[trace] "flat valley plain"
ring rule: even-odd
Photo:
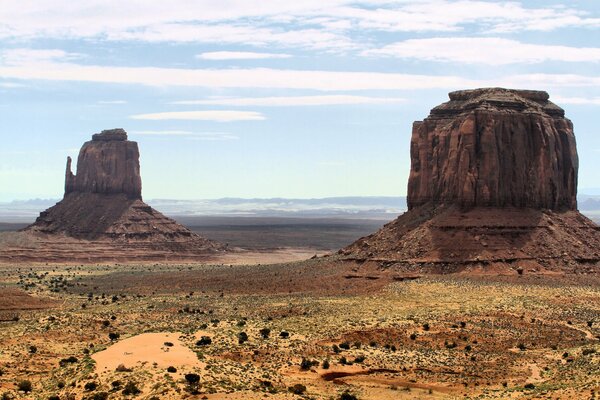
[[[504,275],[398,276],[370,263],[341,262],[335,254],[303,261],[272,264],[273,260],[295,260],[299,254],[324,254],[374,230],[372,225],[361,228],[351,224],[340,238],[338,226],[329,231],[316,227],[296,228],[278,221],[271,221],[280,234],[264,235],[259,227],[235,225],[230,245],[253,249],[208,264],[82,265],[0,265],[0,395],[4,399],[303,399],[425,399],[460,398],[499,399],[593,399],[600,398],[600,279],[594,275],[543,275],[528,271]],[[213,233],[227,234],[222,224],[206,224]],[[301,248],[289,247],[300,240]]]

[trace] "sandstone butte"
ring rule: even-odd
[[[373,234],[361,239],[339,252],[344,258],[361,262],[368,260],[414,272],[454,272],[478,269],[485,271],[558,271],[589,272],[598,271],[600,258],[600,234],[598,226],[578,212],[576,203],[578,162],[573,125],[564,115],[564,110],[549,101],[549,95],[542,91],[485,88],[450,92],[449,101],[432,109],[428,117],[413,124],[411,143],[411,167],[407,191],[408,211]]]
[[[135,260],[146,260],[194,259],[225,251],[226,246],[201,237],[143,202],[138,143],[127,140],[127,133],[122,129],[111,129],[93,135],[92,140],[84,143],[79,153],[76,176],[71,169],[71,157],[67,159],[64,198],[58,203],[42,213],[33,224],[23,230],[33,236],[31,249],[13,250],[13,257],[17,260],[28,259],[42,261],[74,261],[84,258],[91,261],[108,260],[116,261]]]

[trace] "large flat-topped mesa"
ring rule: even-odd
[[[576,210],[576,199],[578,160],[571,121],[564,117],[564,110],[549,101],[548,93],[541,91],[516,90],[497,88],[483,88],[449,93],[450,101],[435,107],[426,119],[413,124],[411,147],[411,170],[408,187],[408,209],[429,203],[436,205],[456,204],[462,207],[491,206],[504,207],[508,206],[558,210]]]
[[[373,261],[383,269],[391,266],[401,272],[444,273],[471,270],[493,271],[516,274],[518,270],[587,272],[600,269],[600,228],[576,210],[578,159],[572,125],[561,108],[551,103],[547,92],[488,88],[450,92],[450,101],[435,107],[426,119],[414,123],[411,141],[411,169],[408,186],[408,211],[373,234],[359,240],[340,251],[340,255],[353,262]]]
[[[137,143],[127,140],[127,134],[122,128],[103,131],[92,136],[92,140],[85,143],[80,150],[77,162],[77,174],[73,175],[71,171],[71,158],[67,158],[67,164],[65,186],[65,195],[72,192],[85,193],[118,194],[124,194],[133,199],[141,199],[141,182],[139,160],[139,151]]]

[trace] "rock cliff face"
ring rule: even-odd
[[[434,108],[425,120],[414,123],[411,144],[411,170],[408,187],[408,209],[429,203],[436,204],[454,204],[464,207],[490,206],[503,207],[510,206],[557,210],[576,210],[576,200],[578,161],[572,123],[564,117],[564,111],[549,101],[547,92],[491,88],[450,92],[450,101]]]
[[[91,141],[86,142],[81,149],[77,162],[77,175],[73,175],[71,171],[71,161],[68,157],[67,164],[65,190],[65,194],[74,192],[83,193],[118,194],[122,193],[133,199],[141,199],[141,183],[138,146],[136,142],[128,141],[126,132],[122,129],[104,130],[98,134],[94,134]]]
[[[169,259],[191,259],[226,250],[226,246],[204,238],[198,235],[144,203],[141,196],[141,183],[138,146],[136,142],[127,140],[127,133],[121,129],[112,129],[92,136],[92,140],[85,143],[79,153],[76,176],[71,171],[71,157],[67,159],[65,178],[65,196],[59,203],[40,214],[35,223],[24,229],[28,232],[42,235],[49,240],[47,246],[40,250],[45,252],[42,257],[50,258],[49,254],[67,254],[61,257],[68,259],[68,252],[77,247],[85,248],[88,244],[72,244],[72,239],[94,242],[94,249],[103,248],[104,254],[89,254],[90,259]],[[66,236],[70,244],[66,251],[61,243]],[[35,254],[28,256],[35,260]],[[76,254],[83,253],[77,249]]]
[[[491,88],[450,92],[450,101],[434,108],[424,121],[414,123],[411,144],[411,169],[408,186],[408,211],[372,235],[362,238],[339,252],[342,258],[362,264],[366,261],[374,262],[383,267],[419,273],[443,273],[478,269],[491,272],[528,271],[572,271],[577,272],[600,271],[600,228],[576,210],[578,160],[572,124],[565,116],[562,109],[550,102],[547,92]]]

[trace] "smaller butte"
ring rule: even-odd
[[[227,250],[226,246],[198,235],[143,202],[139,160],[139,151],[137,142],[127,140],[127,133],[122,129],[111,129],[93,135],[92,140],[84,143],[79,153],[76,176],[71,169],[71,157],[67,159],[65,178],[65,194],[60,202],[40,214],[36,221],[23,230],[34,245],[28,250],[3,252],[2,259],[58,262],[85,260],[90,261],[168,260],[199,260]]]

